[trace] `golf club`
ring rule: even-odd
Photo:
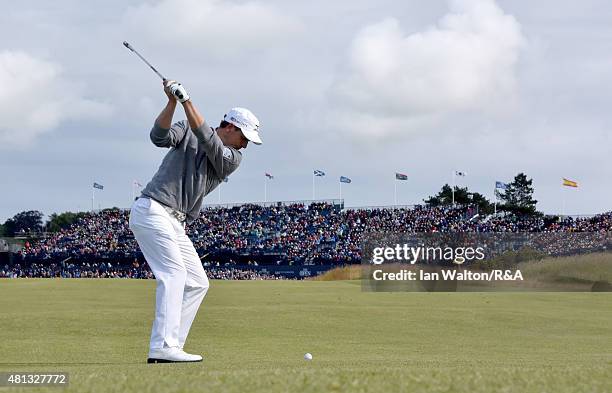
[[[168,80],[162,75],[141,55],[126,41],[124,41],[123,44],[124,46],[134,53],[150,67],[162,80],[164,83]],[[183,98],[183,94],[177,93],[178,98],[181,99]]]
[[[158,72],[145,58],[141,55],[126,41],[124,41],[123,44],[124,46],[134,53],[152,69],[161,79],[165,82],[167,79]]]

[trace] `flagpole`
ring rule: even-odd
[[[397,204],[397,179],[395,179],[394,182],[394,208]]]
[[[340,181],[340,198],[339,198],[341,201],[342,197],[342,181]]]
[[[94,210],[95,200],[95,187],[92,186],[92,214]]]
[[[268,178],[266,177],[264,180],[264,202],[267,203],[267,182]]]
[[[497,187],[495,187],[494,190],[494,215],[496,215],[497,211],[497,206],[498,196]]]
[[[566,197],[566,192],[564,191],[562,191],[562,218],[565,219],[565,215]]]
[[[455,202],[455,170],[453,170],[452,173],[452,205],[454,208]]]
[[[312,176],[312,200],[315,200],[315,176],[314,171],[313,169]]]
[[[565,216],[565,195],[563,195],[562,200],[562,217],[564,220]],[[565,194],[565,192],[562,193]]]
[[[221,182],[218,187],[218,204],[221,204]]]

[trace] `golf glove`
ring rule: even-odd
[[[172,94],[179,102],[183,103],[189,100],[190,98],[186,90],[180,83],[176,82],[175,82],[169,85],[168,88],[169,90]]]

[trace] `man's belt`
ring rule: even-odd
[[[145,195],[143,195],[139,197],[141,198],[145,198],[153,200],[160,204],[171,216],[177,219],[180,223],[184,223],[186,220],[186,214],[182,212],[176,210],[170,207],[155,199]]]
[[[167,212],[172,216],[176,218],[180,223],[184,223],[186,219],[186,214],[182,212],[178,211],[167,206],[162,204],[162,205]]]

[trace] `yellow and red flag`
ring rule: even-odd
[[[565,186],[569,187],[578,188],[578,183],[575,181],[570,180],[565,178],[563,178],[563,182],[562,185]]]

